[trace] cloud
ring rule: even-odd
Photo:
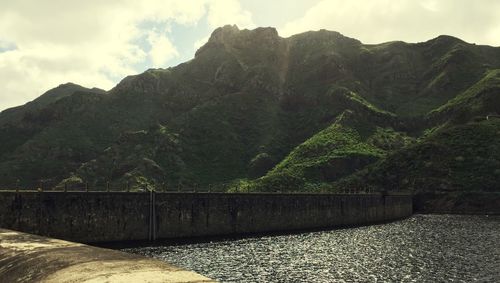
[[[166,67],[169,61],[177,57],[178,52],[167,28],[172,24],[187,26],[195,26],[202,20],[208,19],[211,25],[217,25],[223,22],[245,25],[251,25],[251,15],[240,7],[238,0],[124,0],[108,1],[94,0],[78,1],[56,0],[41,1],[35,0],[3,1],[0,13],[0,110],[24,103],[35,98],[47,90],[65,82],[73,82],[89,87],[112,88],[122,77],[140,72],[149,67]],[[152,31],[151,26],[158,27]]]
[[[180,55],[177,50],[166,35],[156,32],[150,32],[148,36],[148,41],[151,46],[151,48],[148,54],[150,58],[153,65],[152,67],[164,67],[167,62],[171,59]]]
[[[303,16],[289,22],[279,29],[281,35],[287,36],[310,30],[326,29],[338,31],[348,36],[354,37],[366,43],[377,43],[394,40],[402,40],[412,42],[424,41],[442,34],[454,35],[467,41],[498,46],[500,45],[500,18],[498,14],[500,7],[500,2],[495,0],[485,0],[475,3],[465,0],[353,0],[349,1],[335,0],[323,0],[307,10]]]
[[[207,19],[210,26],[212,28],[223,26],[227,24],[236,24],[240,28],[252,28],[255,26],[252,20],[252,17],[250,12],[243,10],[243,9],[238,1],[228,0],[214,0],[209,2],[209,7]]]
[[[17,48],[14,43],[3,40],[0,37],[0,53],[16,49]]]

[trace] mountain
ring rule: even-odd
[[[280,37],[274,27],[242,31],[235,26],[225,26],[215,30],[206,44],[199,49],[192,60],[171,68],[148,70],[141,74],[125,78],[109,92],[70,85],[57,87],[29,104],[0,112],[0,187],[81,186],[85,183],[92,187],[103,186],[109,182],[112,187],[137,189],[158,186],[170,189],[199,187],[238,190],[279,191],[290,190],[336,190],[358,185],[366,178],[374,188],[387,189],[385,185],[410,188],[402,183],[385,183],[386,174],[398,169],[397,178],[411,170],[408,158],[424,164],[429,161],[424,149],[430,144],[445,148],[454,147],[452,151],[432,151],[438,161],[454,160],[452,155],[475,146],[486,151],[484,141],[475,139],[477,133],[464,130],[482,128],[487,138],[495,138],[496,120],[478,121],[499,111],[500,48],[470,44],[450,36],[441,36],[422,43],[391,42],[367,45],[336,32],[323,30],[299,34],[286,38]],[[439,183],[456,184],[467,169],[446,163],[447,169],[457,173],[441,176]],[[488,169],[477,173],[478,177],[451,189],[486,190],[477,184],[492,172]],[[459,137],[463,143],[450,144],[442,137]],[[422,167],[414,179],[426,178],[426,167]],[[478,164],[465,159],[470,169]],[[443,189],[432,182],[429,189]]]
[[[423,191],[427,192],[436,190],[445,191],[482,191],[489,192],[500,191],[500,119],[490,119],[445,128],[431,134],[415,144],[396,151],[385,158],[348,177],[337,182],[337,185],[347,188],[352,187],[363,189],[369,187],[376,190],[383,190],[389,188],[396,188],[409,191]]]
[[[58,122],[66,118],[68,114],[76,110],[78,106],[79,101],[97,99],[105,94],[105,91],[97,88],[90,89],[71,83],[67,83],[50,90],[45,93],[36,99],[22,106],[11,108],[0,112],[0,159],[4,158],[7,154],[11,153],[35,137],[40,133],[55,126]]]

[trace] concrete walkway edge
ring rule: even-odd
[[[0,229],[0,282],[59,282],[63,283],[76,282],[162,282],[189,283],[216,282],[208,278],[191,271],[185,270],[162,261],[128,253],[60,240],[4,229]]]

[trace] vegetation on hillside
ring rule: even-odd
[[[360,171],[337,182],[333,186],[338,189],[349,188],[384,190],[428,191],[500,191],[500,119],[491,119],[445,128],[434,133],[415,144],[397,151]]]
[[[0,187],[31,187],[89,183],[93,185],[109,182],[116,187],[150,188],[161,185],[169,187],[218,186],[229,183],[232,190],[279,191],[310,191],[368,187],[380,189],[496,190],[496,142],[498,131],[496,121],[481,121],[486,115],[498,113],[500,90],[500,48],[473,45],[449,36],[443,36],[421,43],[392,42],[374,45],[367,45],[336,32],[322,30],[281,38],[273,27],[242,31],[234,26],[225,26],[214,31],[208,42],[197,51],[194,59],[172,68],[148,70],[142,74],[125,78],[110,92],[67,84],[51,90],[33,102],[0,113]]]

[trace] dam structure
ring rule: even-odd
[[[4,228],[48,237],[83,243],[115,242],[120,241],[151,241],[159,239],[167,239],[280,232],[304,230],[314,230],[374,224],[410,217],[413,212],[412,195],[399,193],[347,194],[313,193],[225,193],[203,192],[105,192],[5,191],[0,193],[0,227]]]
[[[0,282],[53,282],[64,283],[87,282],[139,282],[158,283],[162,282],[177,283],[207,283],[216,281],[191,271],[185,270],[160,260],[118,251],[96,247],[19,232],[0,228]]]

